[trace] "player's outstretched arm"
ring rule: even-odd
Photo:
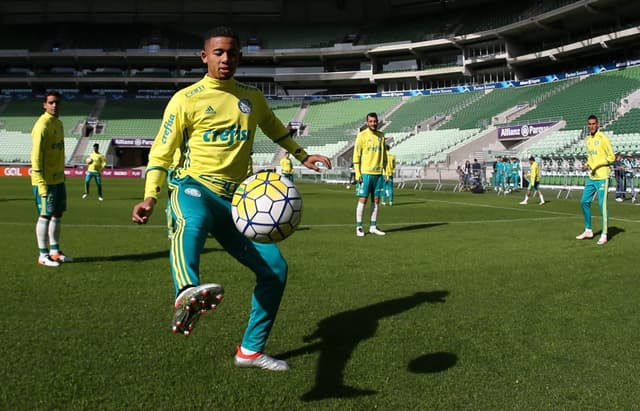
[[[322,162],[327,169],[331,169],[331,163],[330,159],[322,155],[314,154],[307,157],[303,163],[304,166],[315,171],[320,171],[320,168],[316,164],[316,162]]]
[[[132,216],[132,222],[139,224],[146,224],[149,218],[153,212],[154,207],[156,203],[156,199],[149,197],[143,201],[135,205],[133,209]]]

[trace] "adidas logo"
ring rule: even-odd
[[[214,114],[216,113],[213,107],[209,105],[205,111],[206,114]]]

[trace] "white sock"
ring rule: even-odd
[[[49,241],[52,250],[59,250],[60,236],[60,232],[61,220],[53,216],[50,221],[48,229]]]
[[[376,225],[378,210],[378,203],[374,202],[372,202],[372,206],[370,222],[372,222],[369,224],[373,227],[377,226]]]
[[[49,224],[49,219],[43,217],[39,217],[37,221],[36,228],[36,232],[37,244],[39,249],[40,255],[48,255],[47,235]]]
[[[524,200],[526,202],[527,202],[529,198],[526,194]]]
[[[249,356],[257,353],[257,351],[255,351],[249,350],[241,346],[240,345],[240,350],[242,354]]]
[[[540,202],[544,202],[544,199],[542,194],[541,193],[539,194]]]
[[[362,221],[365,204],[360,202],[358,202],[356,209],[356,222],[357,226],[362,226]]]

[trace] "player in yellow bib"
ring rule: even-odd
[[[160,129],[150,150],[146,174],[144,200],[133,207],[132,222],[145,224],[153,211],[177,149],[181,150],[181,163],[174,167],[174,173],[169,183],[172,187],[170,205],[174,228],[170,246],[170,262],[175,291],[175,311],[172,330],[188,335],[202,313],[215,308],[222,298],[223,286],[215,283],[200,284],[200,254],[210,233],[228,253],[255,273],[256,283],[253,294],[248,324],[241,343],[237,348],[234,363],[240,367],[256,367],[276,371],[288,370],[288,364],[263,353],[270,332],[275,320],[284,291],[289,267],[276,244],[252,242],[235,228],[231,213],[231,198],[235,189],[247,176],[249,162],[257,126],[272,140],[290,153],[308,168],[319,172],[318,162],[331,169],[330,159],[321,155],[310,155],[294,141],[289,131],[273,113],[261,91],[252,86],[241,83],[233,77],[241,58],[241,43],[236,33],[227,27],[217,27],[205,36],[200,60],[207,65],[207,73],[202,80],[175,93],[166,106]]]
[[[93,151],[87,159],[88,166],[84,182],[84,192],[81,198],[86,199],[90,191],[90,183],[92,179],[94,179],[98,190],[98,200],[103,201],[101,173],[107,165],[107,163],[104,155],[99,152],[99,144],[95,143],[93,146]]]

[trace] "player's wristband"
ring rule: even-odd
[[[309,156],[309,155],[304,149],[300,148],[301,149],[296,150],[293,154],[296,159],[302,163],[304,163],[307,159]]]

